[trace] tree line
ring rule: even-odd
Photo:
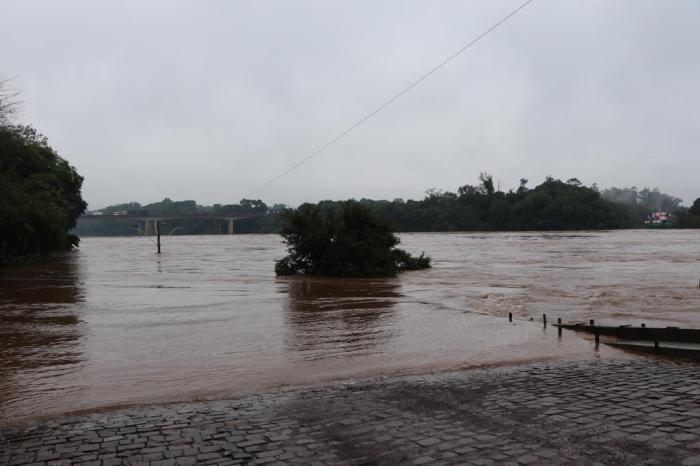
[[[518,188],[504,191],[495,188],[493,176],[482,172],[476,185],[462,185],[454,192],[431,189],[422,200],[380,200],[362,199],[357,202],[371,209],[378,217],[387,221],[394,231],[409,232],[470,231],[563,230],[642,228],[648,215],[654,211],[661,210],[673,213],[676,218],[675,227],[700,227],[700,199],[690,208],[682,207],[680,198],[660,192],[657,188],[611,188],[600,190],[596,185],[586,186],[574,177],[564,181],[548,177],[537,186],[529,188],[527,179],[521,179]],[[236,233],[279,233],[285,222],[282,215],[287,206],[279,204],[269,207],[260,199],[244,199],[235,204],[204,206],[192,201],[173,201],[167,198],[160,202],[144,205],[137,203],[119,204],[100,210],[106,216],[122,211],[145,211],[153,215],[209,213],[221,215],[255,213],[260,214],[257,218],[237,221]],[[76,230],[77,234],[127,235],[136,233],[133,220],[125,219],[105,221],[91,221],[81,219]],[[174,234],[218,234],[226,231],[219,222],[205,219],[170,220],[166,231],[178,230]],[[345,201],[324,200],[316,204],[322,209],[338,209]]]

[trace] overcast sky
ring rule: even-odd
[[[517,7],[523,0],[477,1],[232,1],[110,1],[0,0],[0,72],[22,90],[20,122],[33,124],[85,176],[84,196],[92,209],[118,202],[194,199],[203,204],[235,202],[331,139]],[[459,185],[475,184],[480,171],[492,173],[503,189],[516,186],[520,177],[529,178],[532,186],[548,175],[607,186],[656,186],[689,202],[700,196],[700,1],[591,0],[583,1],[536,0],[517,15],[357,130],[295,171],[255,195],[270,204],[352,198],[420,198],[429,187],[455,191]]]

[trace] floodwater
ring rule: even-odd
[[[416,234],[401,234],[403,246],[414,254],[424,251],[434,259],[434,269],[406,273],[396,278],[375,280],[336,280],[305,277],[275,278],[273,263],[285,254],[278,235],[256,235],[164,237],[162,254],[158,256],[151,238],[84,238],[78,251],[62,256],[50,264],[0,269],[0,420],[140,403],[223,398],[294,384],[313,384],[335,379],[423,372],[556,359],[628,357],[566,331],[560,339],[555,328],[543,328],[540,315],[556,320],[655,324],[700,327],[700,232],[671,230],[613,232]],[[508,323],[507,312],[514,312],[514,323]]]

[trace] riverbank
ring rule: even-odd
[[[179,464],[308,463],[362,464],[456,463],[487,464],[700,464],[700,373],[695,366],[642,358],[629,361],[609,360],[539,364],[516,367],[336,383],[316,388],[297,388],[233,400],[140,407],[111,412],[36,421],[0,429],[0,463],[9,465],[128,464],[175,465]]]

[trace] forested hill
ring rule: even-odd
[[[560,230],[640,228],[649,213],[658,209],[674,213],[676,227],[700,227],[700,199],[689,209],[681,206],[681,200],[656,189],[612,188],[601,191],[595,186],[587,187],[575,178],[565,181],[549,178],[534,188],[527,187],[528,180],[522,179],[519,188],[505,192],[495,189],[493,179],[489,174],[481,174],[478,185],[464,185],[455,192],[430,190],[422,200],[359,200],[392,224],[396,232]],[[167,198],[160,202],[144,205],[135,202],[111,206],[99,211],[103,215],[113,215],[118,212],[133,212],[163,215],[213,214],[218,215],[259,214],[258,218],[236,221],[236,233],[277,233],[283,223],[280,213],[287,207],[279,204],[269,207],[261,200],[244,199],[237,204],[202,206],[193,201],[173,201]],[[135,220],[127,218],[111,219],[80,219],[75,233],[82,236],[99,235],[134,235],[138,233]],[[218,234],[226,231],[221,222],[209,219],[168,220],[164,230],[176,234]],[[334,207],[339,201],[322,201],[317,204],[322,207]]]

